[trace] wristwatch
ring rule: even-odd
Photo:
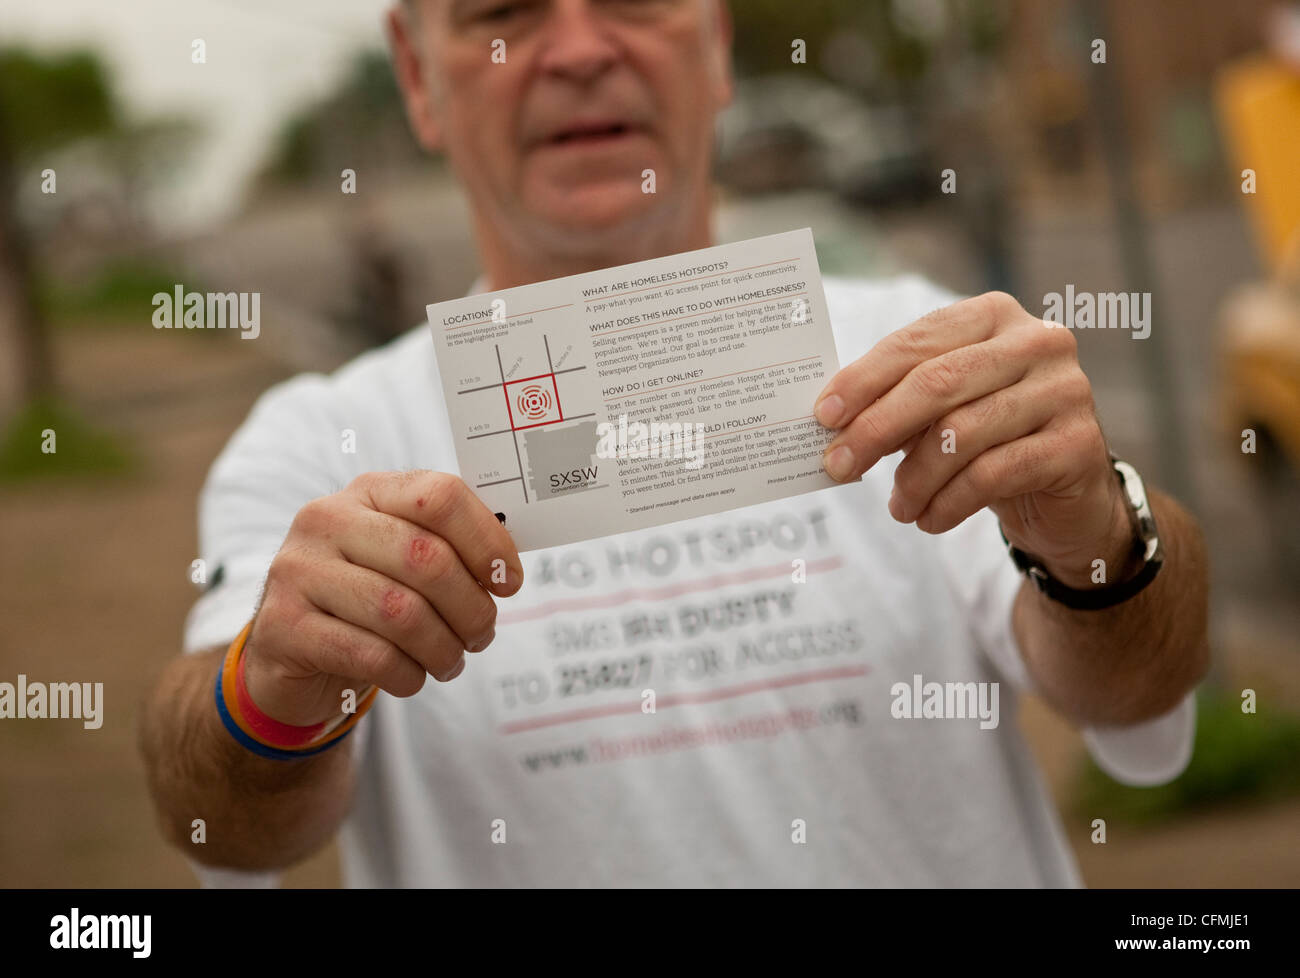
[[[1076,610],[1099,610],[1112,607],[1129,599],[1147,587],[1160,571],[1164,557],[1155,522],[1142,480],[1135,469],[1111,452],[1110,458],[1124,493],[1127,511],[1134,531],[1133,554],[1141,553],[1143,565],[1136,575],[1123,582],[1095,589],[1077,589],[1069,587],[1052,577],[1042,563],[1011,544],[1002,532],[1002,538],[1015,565],[1049,598]]]

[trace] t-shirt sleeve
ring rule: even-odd
[[[231,642],[255,611],[265,575],[298,510],[304,503],[342,488],[343,474],[329,468],[330,448],[339,452],[339,432],[331,423],[323,377],[307,374],[273,388],[262,396],[212,466],[199,498],[199,549],[207,569],[208,588],[191,609],[185,625],[183,651],[188,654]],[[268,888],[280,885],[282,874],[277,871],[258,872],[205,866],[191,859],[189,865],[204,888]]]
[[[1001,540],[997,520],[991,510],[984,509],[941,537],[945,571],[952,593],[966,618],[980,650],[1000,674],[1019,691],[1036,692],[1014,631],[1011,609],[1024,579],[1011,561]],[[1085,727],[1081,730],[1088,753],[1103,771],[1121,783],[1133,786],[1153,786],[1173,780],[1185,770],[1191,758],[1197,705],[1191,692],[1175,708],[1163,716],[1134,725],[1118,727]]]
[[[208,587],[189,612],[185,626],[183,649],[187,654],[232,641],[254,612],[267,571],[298,510],[308,501],[341,490],[344,475],[330,466],[331,450],[339,453],[339,432],[331,425],[324,378],[306,374],[269,390],[262,396],[212,466],[199,498],[199,547],[206,566]]]

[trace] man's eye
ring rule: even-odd
[[[678,0],[599,0],[601,5],[615,12],[633,15],[643,15],[656,16],[677,4]]]
[[[521,11],[524,5],[520,3],[504,3],[491,6],[480,13],[478,19],[485,21],[502,21]]]

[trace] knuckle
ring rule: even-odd
[[[1036,445],[1028,443],[1016,447],[1008,453],[1004,463],[1000,466],[1001,474],[1007,480],[1016,484],[1021,483],[1026,477],[1030,476],[1041,463],[1041,452],[1046,446]],[[988,487],[990,492],[1003,480],[999,479]]]
[[[457,511],[464,499],[464,482],[457,477],[447,473],[434,472],[429,474],[420,487],[421,495],[416,504],[427,516],[430,521],[437,523],[446,521]]]
[[[929,345],[921,325],[926,323],[929,317],[925,317],[913,326],[902,328],[888,335],[883,342],[889,344],[891,351],[907,359],[923,359],[927,357]]]
[[[268,568],[265,587],[266,601],[270,602],[286,585],[291,587],[303,577],[311,562],[303,548],[294,546],[284,546],[276,555]]]
[[[1058,355],[1065,347],[1061,337],[1066,336],[1069,343],[1073,343],[1074,339],[1069,329],[1050,324],[1045,320],[1029,323],[1018,335],[1018,339],[1035,359],[1043,359]]]
[[[1020,304],[1014,297],[1004,291],[996,290],[985,293],[978,297],[983,303],[987,315],[995,322],[1000,322],[1023,311]]]
[[[958,432],[978,430],[990,427],[995,427],[1006,413],[1007,409],[1004,398],[996,394],[978,398],[942,420],[935,426],[940,429],[950,428]]]
[[[379,610],[384,620],[392,626],[398,634],[404,637],[417,634],[423,621],[423,609],[420,602],[413,593],[399,587],[389,587],[382,592],[379,603]]]
[[[402,655],[391,642],[373,633],[365,632],[340,633],[328,632],[327,646],[320,648],[318,653],[330,663],[329,672],[350,680],[388,684],[408,671],[401,668]]]
[[[287,599],[280,590],[273,592],[268,591],[257,612],[254,627],[249,637],[249,645],[256,644],[259,652],[292,649],[294,645],[294,636],[298,633],[309,610],[297,602]]]
[[[376,637],[358,637],[345,641],[341,657],[347,664],[349,678],[370,680],[387,674],[392,670],[394,651],[390,644]]]
[[[1048,349],[1059,355],[1074,356],[1077,352],[1079,342],[1073,329],[1057,327],[1043,330],[1050,345]]]
[[[340,522],[336,504],[331,501],[331,497],[321,497],[310,501],[302,506],[295,515],[291,529],[296,534],[313,538],[328,538],[337,530]]]
[[[351,480],[346,487],[346,491],[363,496],[367,496],[370,492],[380,481],[380,475],[373,472],[367,472],[358,475]]]
[[[922,392],[928,396],[940,400],[945,400],[953,396],[961,386],[961,374],[949,363],[942,360],[933,360],[917,369],[915,381]]]
[[[1099,454],[1105,455],[1106,448],[1104,437],[1094,415],[1090,412],[1081,413],[1064,428],[1066,443],[1065,447],[1085,458],[1091,458]]]
[[[1094,402],[1091,382],[1081,368],[1076,368],[1068,371],[1053,385],[1053,396],[1061,402],[1069,404],[1081,405],[1087,408],[1090,414]]]
[[[441,580],[454,569],[456,558],[450,545],[442,538],[429,534],[416,534],[412,538],[408,547],[407,558],[411,568],[430,580]]]

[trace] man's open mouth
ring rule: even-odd
[[[633,132],[633,128],[627,124],[612,122],[610,123],[601,123],[581,124],[559,132],[548,140],[549,145],[557,146],[572,145],[592,145],[616,140]]]

